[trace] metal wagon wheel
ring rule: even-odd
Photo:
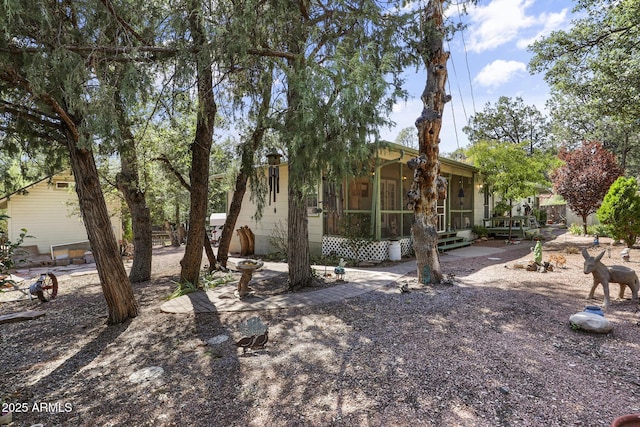
[[[48,272],[42,284],[41,290],[35,293],[36,295],[41,302],[46,302],[52,299],[56,298],[58,291],[58,281],[55,275]]]

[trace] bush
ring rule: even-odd
[[[626,243],[627,247],[632,247],[640,235],[640,196],[638,196],[638,185],[635,178],[631,178],[619,177],[611,186],[597,212],[597,217],[601,223],[607,225],[611,235],[615,239],[622,240]]]
[[[474,225],[471,230],[473,234],[475,234],[479,238],[488,236],[488,230],[485,226],[481,225]]]
[[[597,234],[600,237],[611,237],[611,231],[609,227],[603,224],[595,224],[593,225],[589,225],[587,228],[587,233],[592,236]]]
[[[537,209],[533,209],[533,213],[536,219],[541,226],[545,225],[547,221],[547,214],[546,210]]]
[[[583,235],[583,226],[575,223],[572,223],[568,228],[569,232],[574,235]]]
[[[275,225],[272,234],[269,238],[269,243],[275,250],[274,252],[269,254],[268,257],[270,259],[286,259],[288,254],[288,236],[287,223],[279,220]]]
[[[509,203],[505,200],[500,201],[494,205],[493,211],[495,216],[503,216],[507,215],[511,208]]]
[[[354,261],[361,261],[361,251],[372,241],[370,225],[370,214],[365,214],[357,213],[344,215],[340,220],[340,227],[342,231],[342,235],[346,238],[346,242],[344,242],[344,246],[350,250],[354,255]]]
[[[21,246],[25,238],[32,237],[27,235],[27,230],[23,228],[16,242],[9,241],[5,232],[0,232],[0,275],[5,275],[19,264],[26,260],[16,260],[15,258],[17,249]],[[6,215],[0,215],[0,220],[8,218]]]

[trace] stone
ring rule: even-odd
[[[207,341],[208,344],[212,346],[214,346],[222,343],[228,340],[229,337],[226,335],[218,335],[208,340]]]
[[[152,380],[157,379],[164,374],[164,369],[160,367],[156,366],[150,366],[152,367],[147,367],[139,370],[135,372],[130,375],[129,380],[132,383],[141,383]]]
[[[569,318],[572,329],[578,329],[590,332],[599,333],[609,333],[613,329],[613,325],[604,317],[597,314],[586,312],[579,312],[570,316]]]

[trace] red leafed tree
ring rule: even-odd
[[[580,148],[570,151],[564,149],[559,153],[559,157],[565,164],[553,171],[551,175],[555,192],[565,199],[570,209],[583,218],[583,233],[587,234],[587,216],[596,212],[610,187],[617,178],[623,175],[624,171],[618,164],[615,155],[606,149],[598,142],[584,142]]]

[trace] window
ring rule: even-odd
[[[308,194],[306,199],[307,215],[319,216],[318,215],[320,214],[320,210],[318,206],[318,195],[317,188],[316,188],[309,194]]]

